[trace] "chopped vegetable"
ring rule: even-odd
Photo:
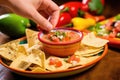
[[[50,58],[49,65],[55,65],[53,66],[58,67],[62,66],[62,63],[59,59],[55,58]]]
[[[67,62],[70,63],[74,64],[80,62],[80,58],[74,55],[70,56],[72,57],[69,57]]]
[[[102,24],[98,23],[94,26],[88,28],[88,30],[93,31],[97,34],[95,35],[102,36],[113,38],[120,38],[120,20],[115,20],[113,17],[111,20],[107,20],[105,24]],[[112,20],[114,21],[111,21]]]

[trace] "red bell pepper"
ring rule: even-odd
[[[82,2],[76,1],[71,1],[73,2],[68,2],[60,6],[60,8],[62,11],[63,12],[67,11],[68,12],[69,12],[72,17],[72,18],[78,16],[78,11],[80,10],[84,11],[88,11],[88,6],[85,4],[80,3]]]
[[[94,13],[95,14],[101,14],[103,11],[104,6],[105,2],[104,0],[82,0],[82,3],[88,5],[90,12]]]
[[[66,25],[70,23],[72,18],[77,17],[81,17],[85,18],[88,17],[88,14],[86,17],[86,14],[85,13],[90,11],[91,10],[91,8],[95,8],[96,9],[92,11],[98,14],[98,12],[99,14],[101,10],[99,11],[98,7],[99,9],[99,7],[95,5],[98,5],[98,2],[101,0],[97,0],[95,0],[95,3],[94,0],[85,0],[87,1],[83,3],[84,2],[77,1],[73,1],[65,3],[58,7],[62,10],[61,11],[57,26],[55,27],[64,27],[64,25]],[[95,17],[91,15],[92,16],[89,16],[89,18],[93,18],[97,21],[96,22],[100,21],[104,19],[104,16],[95,16]],[[100,1],[102,1],[102,5],[103,4],[105,4],[103,2],[104,0],[102,0]],[[93,5],[93,7],[91,7],[92,3]],[[89,6],[90,8],[90,9],[89,11]],[[96,10],[97,8],[98,10]]]
[[[71,19],[71,15],[67,12],[62,12],[64,13],[60,13],[60,16],[57,24],[56,27],[63,27],[65,25],[70,23]]]

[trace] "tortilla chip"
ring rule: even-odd
[[[103,39],[99,38],[98,39],[92,31],[91,33],[89,33],[85,36],[83,38],[81,42],[81,44],[87,45],[88,46],[97,47],[101,47],[105,45],[105,44],[109,42],[110,41]]]
[[[29,62],[37,65],[42,66],[42,62],[41,64],[42,60],[43,59],[40,59],[38,55],[32,54],[31,54],[26,57],[26,61],[30,61]]]
[[[82,54],[82,56],[87,57],[89,57],[97,55],[104,50],[101,50],[91,53],[86,54]]]
[[[103,47],[96,48],[94,47],[83,45],[82,44],[79,50],[75,52],[75,55],[83,55],[95,53],[95,52],[103,50]]]
[[[87,57],[82,57],[81,55],[80,59],[80,63],[79,61],[78,65],[84,65],[89,63],[93,61],[99,57],[101,56],[97,56]]]
[[[40,41],[38,39],[38,32],[30,29],[26,29],[26,35],[29,48],[30,47],[31,47],[36,44],[40,44]]]
[[[32,72],[45,72],[46,70],[40,67],[35,67],[31,68]]]
[[[13,60],[17,58],[18,53],[17,52],[19,44],[20,39],[19,41],[19,39],[15,40],[14,40],[0,46],[0,56],[1,56],[6,59],[9,60],[13,61]]]
[[[16,39],[18,40],[13,40],[4,44],[0,45],[0,48],[6,47],[7,48],[8,47],[12,49],[13,50],[17,50],[18,44],[19,46],[20,39]]]
[[[45,68],[45,59],[46,59],[45,54],[44,52],[40,50],[40,46],[39,45],[35,45],[28,49],[27,51],[30,58],[29,59],[32,59],[30,60],[33,63],[37,64],[37,65],[41,66],[42,68]],[[38,60],[35,59],[38,59]],[[36,61],[35,61],[36,60]],[[37,62],[36,62],[37,61]]]
[[[18,47],[18,56],[22,55],[20,54],[27,55],[26,48],[24,46],[20,45]]]
[[[64,59],[59,57],[51,56],[46,60],[46,69],[51,71],[55,71],[68,69],[68,68],[72,65],[64,61]],[[55,58],[53,59],[57,58],[58,59],[62,62],[62,66],[58,67],[57,67],[54,65],[49,65],[49,62],[51,58]]]
[[[31,63],[28,61],[26,61],[26,56],[25,55],[21,55],[17,57],[10,65],[10,67],[11,67],[16,69],[25,70],[33,63]]]

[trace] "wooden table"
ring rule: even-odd
[[[120,50],[111,48],[109,48],[108,54],[99,62],[94,66],[86,71],[82,72],[83,73],[75,74],[76,75],[60,78],[56,78],[53,80],[120,80]],[[7,68],[3,67],[0,63],[0,80],[49,80],[47,79],[40,79],[30,78],[22,76],[21,76],[10,71]],[[0,33],[0,43],[4,43],[4,42],[8,41],[9,38]]]

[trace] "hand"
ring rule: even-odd
[[[48,31],[52,29],[56,26],[59,16],[59,7],[51,0],[0,0],[0,3],[7,6],[8,7],[14,12],[20,15],[30,19],[34,21],[38,24],[39,24],[40,28],[44,30]]]

